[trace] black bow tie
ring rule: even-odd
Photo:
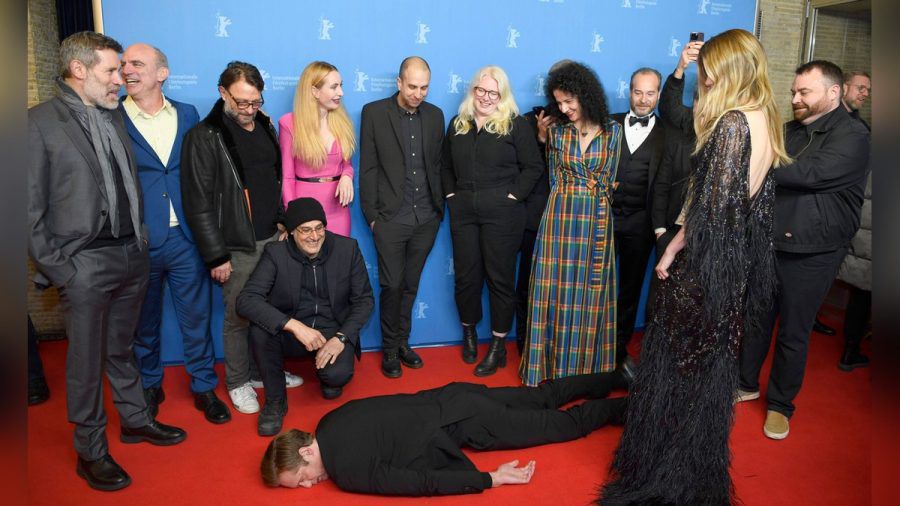
[[[649,123],[649,120],[652,115],[648,115],[644,117],[640,117],[630,116],[629,119],[629,126],[633,126],[637,123],[641,123],[642,127],[647,127]]]

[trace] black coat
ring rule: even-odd
[[[256,247],[255,233],[244,191],[246,185],[243,168],[238,155],[236,145],[222,118],[224,102],[219,98],[206,118],[188,132],[184,139],[181,154],[181,186],[183,210],[204,263],[211,268],[218,266],[230,260],[231,256],[229,250],[254,251]],[[270,136],[278,156],[274,177],[281,186],[281,165],[278,138],[271,119],[259,110],[255,119],[257,127],[263,128]]]
[[[296,255],[301,254],[290,236],[285,240],[267,244],[257,265],[237,299],[236,312],[272,335],[278,334],[300,306],[302,265]],[[340,326],[338,330],[353,342],[358,359],[360,354],[359,331],[371,315],[374,305],[374,299],[363,257],[355,239],[327,232],[325,242],[320,253],[321,262],[328,288],[329,301],[335,318]]]
[[[530,111],[523,116],[531,127],[533,132],[544,162],[544,169],[531,191],[525,199],[526,213],[526,229],[536,232],[539,228],[540,222],[548,200],[550,191],[549,172],[549,168],[546,162],[546,155],[545,144],[537,140],[537,121],[535,111]]]
[[[776,250],[797,253],[818,253],[832,251],[848,245],[859,227],[870,148],[869,131],[859,122],[854,120],[843,107],[838,107],[806,127],[796,120],[785,125],[786,149],[795,162],[773,170],[777,186],[776,193],[774,242]]]
[[[676,222],[683,206],[692,165],[692,155],[695,145],[695,135],[693,125],[693,110],[683,104],[684,79],[678,79],[670,75],[663,86],[659,107],[660,116],[666,129],[665,143],[662,160],[652,189],[653,195],[651,215],[651,224],[653,229],[666,228],[668,233],[674,231]]]
[[[405,157],[405,142],[401,142],[401,129],[396,111],[397,93],[390,97],[366,104],[362,109],[360,130],[359,181],[360,206],[368,225],[377,219],[389,221],[397,214],[403,202],[406,176]],[[443,213],[443,196],[440,179],[441,153],[444,131],[444,117],[440,108],[423,101],[418,108],[421,119],[425,168],[434,207],[440,217]]]

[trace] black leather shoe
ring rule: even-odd
[[[402,365],[413,369],[417,369],[423,367],[423,362],[419,355],[411,348],[406,344],[399,346],[398,355]]]
[[[131,484],[131,478],[108,454],[96,460],[90,461],[85,460],[79,456],[77,460],[76,471],[78,475],[86,480],[90,487],[103,491],[112,491],[119,490],[126,487]]]
[[[48,400],[50,395],[49,388],[44,377],[40,377],[28,381],[28,405],[31,406],[43,403]]]
[[[225,423],[231,420],[231,414],[229,409],[222,401],[218,399],[213,390],[204,392],[194,393],[194,404],[197,409],[203,411],[206,419],[210,422],[216,424],[220,424]]]
[[[173,445],[182,442],[186,437],[186,432],[182,429],[176,427],[163,424],[154,419],[148,424],[142,427],[135,428],[121,427],[120,440],[124,443],[130,444],[145,441],[158,446],[164,446]]]
[[[474,363],[477,359],[477,343],[478,337],[475,325],[463,325],[463,334],[462,357],[463,361],[468,364]]]
[[[338,398],[342,395],[342,387],[334,387],[322,386],[321,390],[323,398],[330,400]]]
[[[398,378],[402,376],[402,372],[401,363],[397,351],[384,351],[381,366],[381,370],[384,375],[389,378]]]
[[[144,397],[148,408],[148,412],[151,418],[155,418],[158,414],[159,405],[165,400],[165,394],[161,386],[156,387],[152,387],[144,389]]]
[[[825,324],[817,317],[816,318],[813,327],[813,331],[822,334],[830,336],[834,336],[836,333],[835,329],[830,327]]]
[[[492,375],[496,372],[498,367],[506,367],[507,357],[505,346],[505,338],[493,336],[487,353],[481,363],[477,365],[474,371],[474,375],[480,377]]]
[[[865,355],[861,354],[858,349],[848,349],[846,347],[837,368],[845,372],[849,372],[857,368],[867,367],[869,364],[869,358]]]
[[[625,360],[615,369],[618,376],[615,381],[615,388],[630,388],[630,387],[634,380],[637,366],[634,361],[630,356],[626,356]]]
[[[270,401],[267,399],[263,408],[258,418],[258,434],[261,436],[272,436],[277,434],[282,430],[283,420],[288,410],[286,400],[276,401]]]

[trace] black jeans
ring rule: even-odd
[[[516,309],[515,279],[516,275],[516,257],[522,238],[526,219],[524,203],[508,198],[505,186],[477,190],[457,189],[457,194],[449,199],[451,233],[453,242],[455,282],[455,299],[461,323],[475,325],[483,318],[481,296],[485,280],[488,288],[492,331],[505,334],[510,330]]]
[[[263,383],[266,402],[286,400],[286,388],[283,367],[285,357],[315,357],[316,351],[310,352],[289,332],[280,332],[274,336],[255,324],[251,324],[249,333],[254,357],[259,367]],[[322,388],[331,387],[343,387],[353,378],[354,370],[355,346],[348,342],[333,364],[329,364],[321,369],[315,369]],[[338,330],[336,327],[329,329],[318,329],[326,339],[332,338]]]
[[[763,325],[763,336],[745,336],[740,355],[740,371],[739,388],[746,391],[759,391],[759,374],[769,350],[776,317],[780,316],[773,360],[766,396],[769,408],[790,418],[795,410],[793,402],[800,390],[806,366],[809,338],[816,315],[830,288],[846,253],[846,247],[831,252],[808,254],[776,252],[776,267],[778,282],[778,292],[775,299],[775,304]]]

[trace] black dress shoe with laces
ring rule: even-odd
[[[159,405],[165,400],[165,394],[161,385],[157,387],[144,388],[143,394],[148,408],[148,412],[151,418],[155,418],[158,414]]]
[[[258,418],[258,434],[261,436],[273,436],[279,433],[282,429],[283,421],[288,409],[286,400],[276,401],[267,399],[263,407]]]
[[[40,377],[29,380],[28,385],[28,406],[40,404],[48,400],[50,395],[49,388],[44,377]]]
[[[90,461],[84,459],[79,456],[77,461],[76,472],[78,475],[86,480],[90,487],[103,491],[114,491],[127,487],[132,482],[130,477],[108,454],[96,460]]]
[[[150,423],[142,427],[135,428],[121,427],[120,440],[124,443],[130,444],[145,441],[158,446],[164,446],[173,445],[182,442],[186,437],[186,432],[182,429],[172,426],[165,425],[153,419]]]
[[[390,350],[388,351],[384,351],[382,359],[381,370],[384,375],[389,378],[398,378],[402,376],[402,371],[400,359],[396,350]]]
[[[216,424],[222,424],[231,420],[231,414],[229,409],[222,401],[218,399],[213,390],[204,392],[194,393],[194,404],[197,409],[204,412],[205,418],[210,422]]]
[[[419,355],[411,348],[407,345],[400,345],[398,352],[398,356],[401,363],[405,366],[413,369],[417,369],[423,367],[423,362]]]

